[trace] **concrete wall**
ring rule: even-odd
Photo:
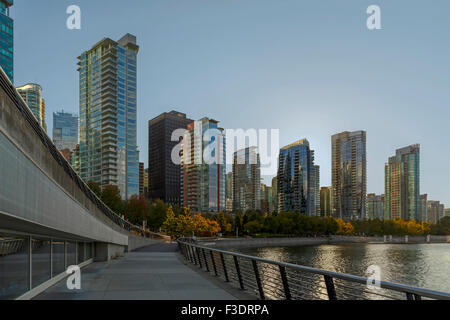
[[[161,242],[160,240],[155,240],[147,238],[140,237],[133,234],[129,235],[128,240],[127,252],[130,252],[136,249],[154,244],[158,243],[162,243]]]
[[[0,88],[0,175],[1,179],[0,190],[0,229],[8,229],[8,226],[14,226],[14,231],[48,235],[52,233],[71,238],[78,238],[97,242],[128,246],[129,242],[128,238],[130,234],[112,221],[88,198],[54,158],[46,148],[38,135],[4,90]],[[136,240],[131,240],[133,248],[138,245]]]

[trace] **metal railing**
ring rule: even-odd
[[[199,245],[190,238],[182,238],[177,241],[181,252],[188,262],[196,265],[201,269],[218,277],[236,288],[244,290],[262,300],[393,300],[420,300],[425,299],[450,300],[450,294],[441,292],[382,281],[379,282],[379,288],[369,287],[367,278],[323,270],[299,265],[271,260],[212,248]]]

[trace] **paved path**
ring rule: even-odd
[[[176,245],[172,244],[156,244],[127,254],[123,257],[110,262],[94,263],[82,269],[81,276],[81,290],[75,291],[67,290],[65,279],[34,298],[40,300],[156,300],[235,300],[236,298],[186,266],[177,258]]]

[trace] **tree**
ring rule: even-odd
[[[173,210],[171,206],[167,209],[166,215],[166,219],[163,224],[162,227],[166,232],[167,234],[171,235],[175,235],[177,231],[177,219]]]
[[[134,195],[126,202],[125,211],[125,216],[127,220],[134,224],[138,225],[142,225],[144,220],[146,220],[147,214],[147,205],[145,200],[142,196],[140,197],[136,195]]]
[[[101,195],[101,200],[113,211],[118,214],[123,214],[123,204],[119,188],[116,186],[112,185],[108,185],[103,188],[103,191]]]
[[[148,211],[147,215],[148,227],[155,231],[159,230],[159,228],[161,228],[163,224],[166,219],[166,213],[168,208],[162,200],[159,199],[155,201],[155,202],[148,206]],[[172,212],[176,211],[172,209],[173,210]]]
[[[101,198],[102,191],[101,190],[100,184],[91,180],[87,182],[87,184],[90,189],[96,194],[98,198]]]

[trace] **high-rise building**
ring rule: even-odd
[[[14,82],[14,24],[13,20],[10,16],[9,8],[13,5],[13,0],[0,0],[0,61],[0,65],[13,84]]]
[[[331,211],[332,195],[332,188],[330,187],[322,187],[320,190],[320,216],[325,217],[331,217],[332,209]]]
[[[445,207],[444,204],[440,204],[439,209],[439,220],[443,218],[444,216]]]
[[[270,214],[271,212],[271,187],[268,186],[262,183],[261,184],[261,192],[260,209],[263,214]]]
[[[226,199],[233,199],[233,174],[232,172],[228,172],[226,175]]]
[[[450,208],[446,208],[448,209],[444,209],[444,217],[450,217]]]
[[[78,57],[80,90],[80,176],[86,181],[91,180],[98,183],[103,187],[107,185],[115,185],[119,188],[122,198],[126,199],[139,194],[139,177],[136,118],[137,110],[137,55],[140,47],[136,44],[136,37],[129,33],[116,42],[106,37],[96,44],[89,50],[84,52]]]
[[[154,199],[160,199],[168,204],[175,205],[180,205],[181,184],[180,177],[180,165],[172,160],[172,153],[174,149],[179,143],[179,141],[172,141],[172,135],[174,131],[179,129],[186,130],[187,127],[193,120],[187,118],[186,114],[176,111],[172,111],[167,113],[163,113],[148,122],[148,128],[149,132],[148,141],[149,145],[148,149],[149,177],[149,198]]]
[[[42,128],[46,131],[47,129],[45,118],[45,101],[42,96],[42,87],[37,84],[32,83],[16,88],[18,92],[31,110],[33,114],[39,123]]]
[[[148,189],[149,181],[149,172],[148,168],[144,170],[144,196],[147,200],[149,197]]]
[[[78,116],[74,114],[62,111],[60,112],[53,113],[53,141],[58,150],[62,150],[66,149],[72,151],[78,143]]]
[[[272,192],[271,199],[271,203],[270,208],[271,212],[269,213],[278,213],[278,177],[276,176],[272,179],[271,194]]]
[[[333,135],[332,140],[332,215],[337,218],[341,218],[346,221],[353,220],[364,220],[366,217],[366,189],[367,185],[366,138],[366,131],[357,131],[355,132],[345,132]]]
[[[385,196],[383,195],[377,195],[372,193],[367,195],[366,203],[367,207],[366,211],[367,219],[372,220],[377,219],[384,220],[385,216],[384,205],[385,207]]]
[[[80,148],[79,144],[77,144],[74,149],[71,153],[71,164],[75,172],[80,172],[80,155],[79,148]]]
[[[314,169],[312,176],[313,180],[312,184],[312,188],[313,198],[312,196],[313,203],[312,205],[314,209],[313,216],[321,216],[320,197],[320,166],[316,165],[315,164]]]
[[[256,147],[249,147],[235,152],[233,156],[233,210],[241,212],[252,211],[261,209],[261,188],[260,165],[260,158]]]
[[[140,197],[144,197],[144,185],[145,175],[144,164],[143,162],[139,162],[139,195]]]
[[[431,201],[431,200],[427,202],[427,222],[433,224],[439,223],[441,212],[442,207],[441,206],[440,201]]]
[[[182,140],[181,172],[182,176],[181,181],[181,204],[196,212],[210,212],[215,213],[224,211],[226,202],[225,197],[226,145],[225,133],[224,129],[218,127],[218,121],[207,118],[202,119],[191,123],[187,126],[187,130]]]
[[[389,158],[388,162],[385,166],[385,207],[386,215],[393,219],[414,220],[421,221],[420,192],[420,145],[413,145],[396,150],[396,155]]]
[[[316,198],[315,193],[314,179],[315,175],[314,156],[314,151],[310,149],[309,140],[303,139],[284,147],[280,150],[278,172],[278,212],[285,211],[295,212],[309,216],[313,216],[316,208],[315,203]]]
[[[426,222],[427,220],[427,209],[428,195],[426,194],[424,194],[420,196],[420,221]]]

